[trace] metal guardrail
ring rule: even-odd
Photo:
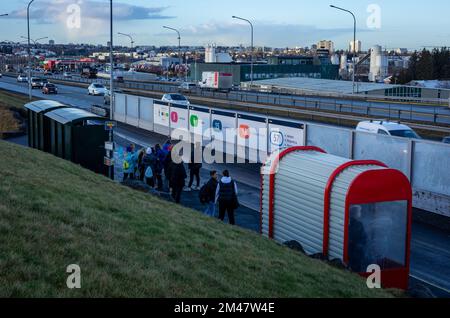
[[[329,112],[340,114],[351,114],[395,121],[404,121],[420,123],[431,123],[435,125],[450,125],[450,108],[442,106],[422,106],[411,104],[398,104],[398,99],[386,101],[377,102],[351,96],[345,96],[345,99],[324,97],[296,96],[291,96],[283,94],[265,93],[259,93],[243,91],[220,92],[204,90],[197,88],[186,95],[248,103],[253,103],[267,105],[274,105],[289,108],[303,108],[310,110]],[[139,90],[160,93],[179,93],[179,85],[155,84],[134,82],[116,83],[116,88]],[[76,77],[69,78],[62,76],[50,76],[47,78],[68,82],[88,84],[96,82],[106,85],[110,84],[108,79],[91,79]]]
[[[417,140],[359,132],[351,129],[311,123],[299,120],[290,120],[303,125],[304,129],[304,135],[303,144],[317,146],[331,154],[355,160],[372,159],[380,160],[390,166],[403,172],[411,181],[415,190],[415,206],[424,210],[450,217],[450,173],[448,169],[450,165],[450,145],[426,140]],[[154,113],[153,99],[134,95],[122,94],[116,94],[116,106],[114,110],[114,119],[145,130],[158,132],[156,128]],[[269,131],[269,119],[282,119],[275,116],[259,114],[253,115],[264,119]],[[226,110],[237,119],[239,114],[245,114],[246,112],[231,110]],[[205,106],[209,109],[210,123],[213,117],[214,103],[210,106]],[[170,124],[168,124],[168,131],[170,131]]]

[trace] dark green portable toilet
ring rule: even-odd
[[[107,175],[108,169],[104,164],[105,152],[105,142],[109,140],[109,132],[105,130],[105,123],[107,119],[98,116],[94,114],[78,108],[60,108],[45,114],[45,117],[49,119],[51,152],[54,155],[80,165],[97,173]]]
[[[28,129],[28,143],[29,147],[41,150],[41,151],[50,152],[51,148],[50,139],[50,128],[48,119],[44,115],[48,112],[61,108],[68,107],[61,103],[55,101],[47,100],[40,100],[38,101],[31,102],[23,106],[27,109],[28,115],[27,127]]]

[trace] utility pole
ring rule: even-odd
[[[32,95],[31,76],[31,51],[30,32],[30,8],[31,4],[36,0],[32,0],[28,3],[27,10],[27,20],[28,40],[28,82],[29,98],[30,102],[32,99]]]
[[[113,121],[114,119],[115,102],[114,87],[114,67],[113,44],[113,0],[110,0],[110,49],[109,47],[110,55],[110,120]],[[108,170],[109,178],[114,180],[114,165],[109,165]],[[109,141],[111,145],[113,142],[113,129],[110,129],[109,134]],[[113,153],[115,151],[110,151]]]

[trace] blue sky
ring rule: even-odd
[[[446,0],[415,1],[411,0],[317,0],[313,1],[301,0],[286,0],[282,1],[264,0],[195,0],[191,1],[181,0],[156,1],[152,0],[114,0],[116,11],[115,31],[134,34],[136,45],[176,45],[176,35],[162,29],[162,25],[169,25],[182,31],[183,44],[204,45],[211,43],[226,45],[249,44],[249,26],[230,18],[233,14],[251,19],[255,26],[255,45],[281,47],[308,46],[322,39],[333,40],[338,48],[346,48],[353,35],[353,23],[350,15],[330,8],[330,3],[353,10],[358,19],[358,39],[363,42],[363,49],[378,44],[388,48],[433,46],[450,45],[450,2]],[[32,6],[32,38],[47,36],[59,43],[75,42],[80,43],[105,43],[108,39],[108,0],[35,0]],[[17,41],[26,34],[26,8],[27,0],[0,0],[0,13],[9,13],[10,17],[0,19],[0,41],[7,40]],[[67,28],[68,15],[67,9],[70,4],[79,4],[81,11],[80,28]],[[124,37],[116,36],[116,43],[127,44],[128,40]],[[376,12],[368,12],[368,8],[380,9],[379,20]],[[367,23],[368,18],[372,24]]]

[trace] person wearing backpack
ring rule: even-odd
[[[216,205],[215,201],[217,185],[218,185],[218,176],[217,171],[211,171],[210,174],[210,179],[200,190],[199,196],[201,204],[207,204],[207,207],[203,214],[213,217],[215,216]]]
[[[219,219],[223,221],[227,212],[229,221],[231,225],[235,225],[235,217],[234,212],[239,206],[238,197],[237,199],[238,192],[237,185],[235,181],[231,178],[228,170],[223,171],[223,176],[217,186],[216,193],[216,203],[219,202]]]
[[[148,185],[153,188],[154,188],[155,184],[154,179],[155,181],[153,170],[154,172],[155,166],[155,161],[156,159],[154,155],[153,150],[152,148],[147,148],[146,153],[142,160],[143,169],[144,173],[145,180],[147,184]]]
[[[123,166],[123,181],[125,181],[128,179],[134,179],[134,171],[135,167],[134,162],[134,155],[131,147],[127,147],[127,149],[124,157]]]

